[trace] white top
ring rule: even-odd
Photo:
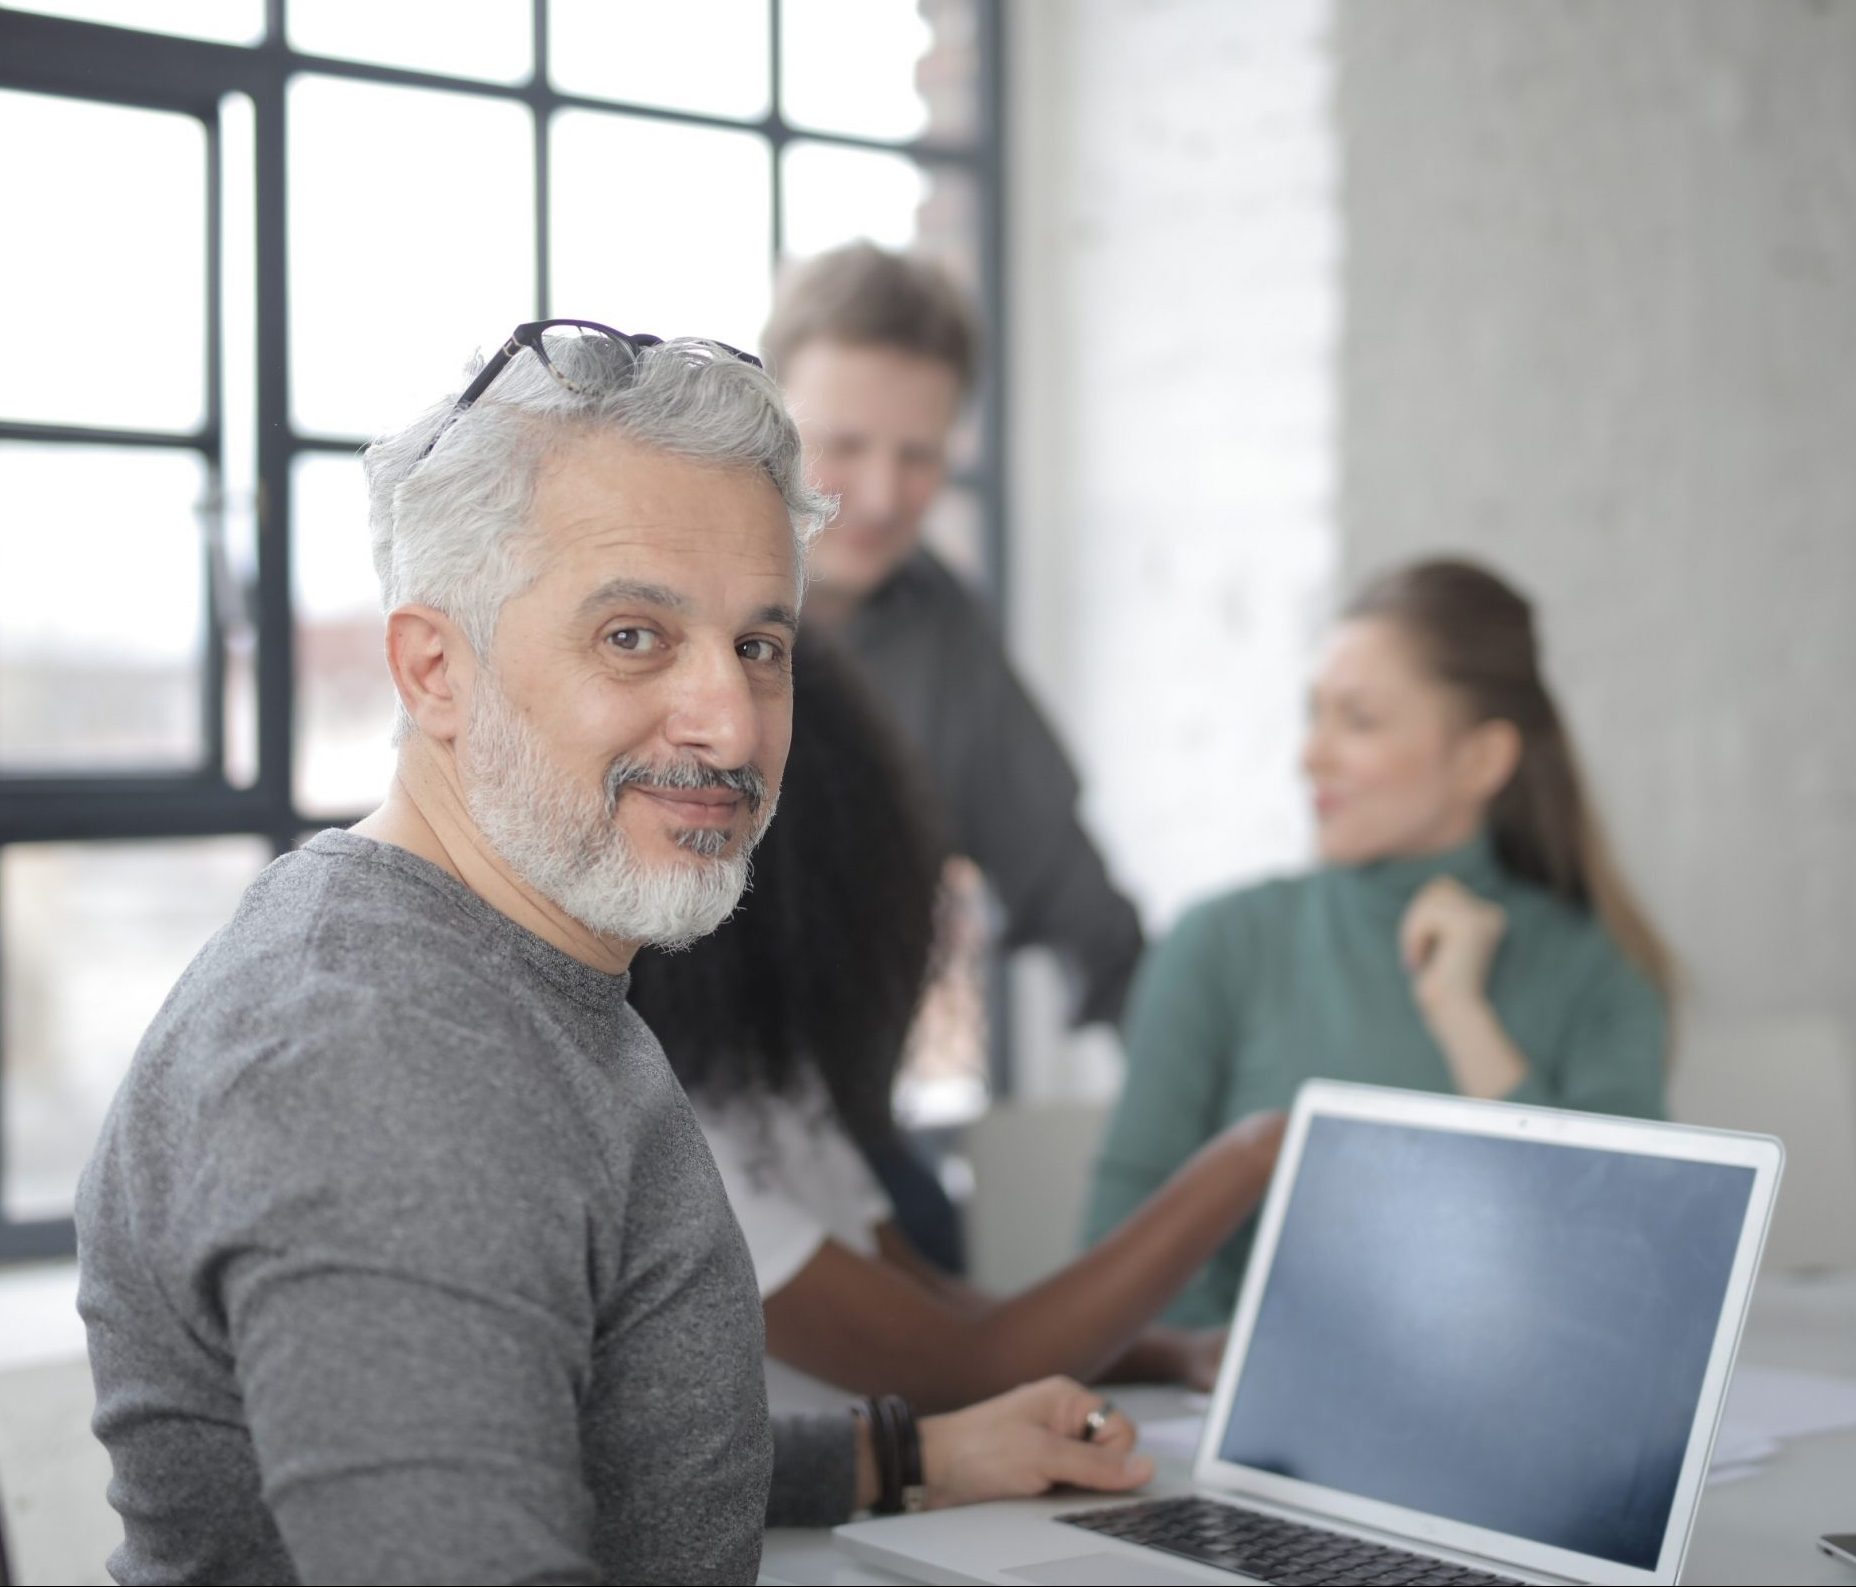
[[[872,1259],[877,1256],[876,1226],[893,1217],[893,1208],[876,1177],[838,1121],[822,1081],[809,1071],[788,1096],[763,1094],[731,1100],[719,1108],[697,1093],[692,1099],[732,1207],[745,1236],[763,1299],[789,1284],[828,1238]]]

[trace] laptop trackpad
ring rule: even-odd
[[[1069,1584],[1073,1587],[1175,1587],[1179,1584],[1197,1584],[1202,1578],[1177,1572],[1156,1561],[1151,1563],[1126,1553],[1100,1551],[1092,1553],[1005,1570],[1003,1576],[1031,1583]]]

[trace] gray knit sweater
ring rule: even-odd
[[[98,1393],[95,1429],[109,1450],[127,1540],[109,1564],[121,1582],[753,1581],[764,1520],[820,1522],[849,1511],[852,1453],[847,1415],[780,1427],[780,1479],[769,1496],[770,1440],[762,1377],[762,1325],[752,1270],[703,1138],[656,1042],[626,1002],[627,978],[593,971],[516,925],[439,869],[393,846],[331,831],[270,867],[180,980],[143,1040],[79,1189],[80,1295]]]

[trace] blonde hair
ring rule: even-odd
[[[981,339],[977,318],[965,292],[943,268],[927,259],[890,252],[861,240],[793,266],[782,278],[761,345],[770,369],[779,376],[800,347],[815,341],[892,348],[945,364],[955,372],[962,392],[970,391],[978,377]]]

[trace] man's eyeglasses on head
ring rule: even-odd
[[[518,325],[493,356],[485,362],[419,456],[423,462],[453,423],[477,402],[502,371],[525,348],[534,352],[551,377],[567,389],[580,394],[594,387],[568,370],[591,368],[598,371],[597,386],[626,385],[643,349],[663,345],[664,338],[648,333],[625,333],[597,322],[567,319],[552,319]],[[757,369],[763,367],[759,358],[723,342],[712,343],[732,357]]]

